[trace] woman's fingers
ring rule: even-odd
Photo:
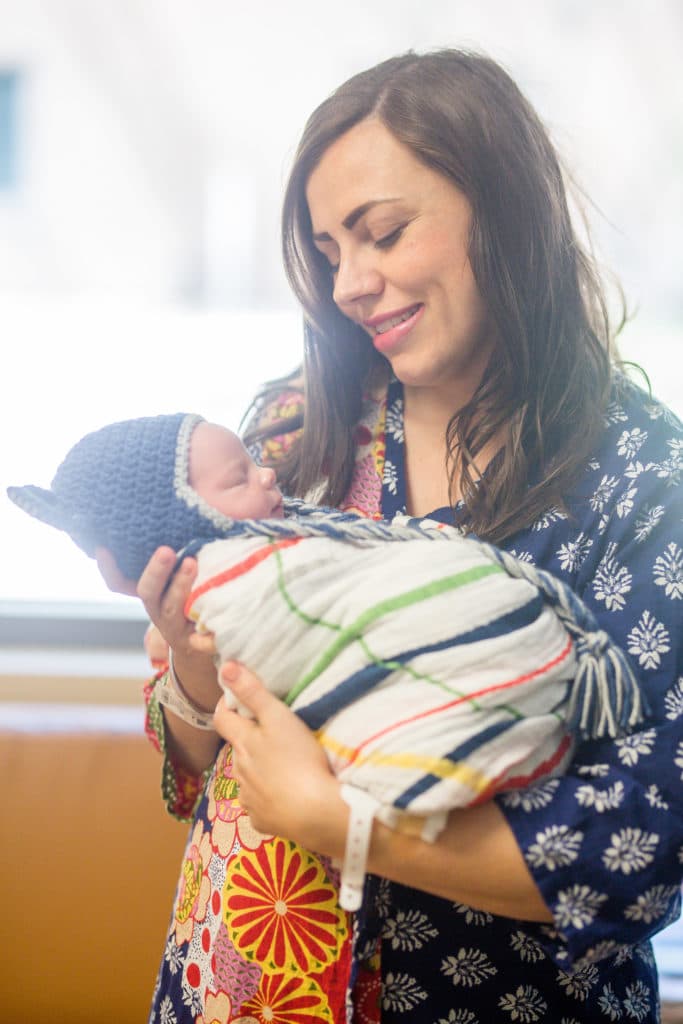
[[[138,582],[137,589],[138,595],[146,606],[152,606],[158,609],[164,592],[176,563],[176,555],[172,548],[163,546],[157,549],[151,557]]]
[[[219,680],[226,692],[224,698],[218,702],[214,715],[214,727],[236,750],[242,750],[250,758],[255,756],[257,760],[263,755],[258,746],[263,743],[269,747],[271,732],[277,733],[277,726],[272,719],[284,712],[287,719],[293,717],[291,711],[269,692],[259,678],[242,664],[234,661],[227,661],[220,667]],[[298,720],[295,727],[300,728]]]
[[[314,735],[293,711],[270,692],[249,669],[237,662],[227,662],[221,666],[220,679],[227,692],[227,699],[234,698],[240,711],[231,710],[223,697],[218,703],[214,716],[215,729],[233,746],[235,776],[239,784],[240,802],[248,811],[254,827],[262,833],[279,835],[296,840],[311,848],[322,850],[320,824],[330,807],[336,804],[338,813],[335,817],[331,850],[335,857],[343,841],[347,811],[338,796],[338,783],[332,774],[324,752]],[[330,840],[328,835],[324,840],[326,846]]]
[[[185,617],[184,608],[197,572],[197,564],[195,559],[185,558],[179,568],[175,571],[177,559],[174,551],[168,547],[161,547],[154,553],[138,582],[137,592],[142,601],[149,616],[171,647],[175,650],[179,647],[185,649],[189,648],[189,637],[194,627]]]
[[[217,652],[214,633],[204,633],[193,632],[190,636],[189,641],[189,645],[194,652],[213,656]]]
[[[215,729],[233,748],[237,748],[240,744],[241,737],[244,731],[243,727],[244,723],[235,709],[230,708],[224,699],[220,699],[215,708],[213,720]]]
[[[111,552],[107,548],[99,547],[95,551],[95,557],[98,568],[107,586],[111,591],[129,596],[136,596],[136,586],[135,582],[126,578],[120,570]]]
[[[260,721],[270,712],[275,712],[282,707],[281,702],[267,690],[262,681],[244,665],[235,661],[227,661],[221,666],[220,673],[221,683],[228,688],[238,703],[248,711],[252,717]]]

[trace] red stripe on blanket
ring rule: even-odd
[[[562,762],[572,741],[572,736],[567,733],[562,739],[557,749],[553,755],[542,762],[530,773],[526,775],[519,775],[506,778],[503,773],[491,781],[487,788],[474,799],[468,806],[473,806],[488,801],[499,792],[508,790],[525,788],[534,783],[539,777],[548,775]]]
[[[208,591],[243,575],[277,551],[296,545],[305,538],[301,537],[287,538],[269,544],[257,550],[241,562],[207,580],[193,591],[189,596],[184,607],[184,614],[189,618],[189,611],[194,601]]]
[[[474,693],[463,696],[399,721],[388,726],[369,737],[354,750],[347,764],[353,764],[356,759],[365,747],[395,730],[403,726],[439,713],[447,709],[497,691],[502,691],[521,684],[544,674],[562,663],[571,653],[573,646],[573,642],[570,637],[565,648],[554,658],[544,665],[532,671],[507,682],[496,684],[480,690]]]

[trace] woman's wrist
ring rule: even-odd
[[[176,685],[186,698],[202,714],[213,714],[217,703],[223,692],[218,683],[216,667],[213,656],[192,651],[188,653],[184,650],[174,649],[169,652],[169,664],[172,668]]]
[[[171,711],[174,715],[194,728],[205,731],[214,731],[213,720],[213,712],[201,707],[192,701],[180,682],[175,671],[173,659],[173,652],[169,649],[168,671],[161,678],[157,684],[155,692],[158,703],[163,707]]]
[[[341,867],[340,905],[344,910],[357,911],[362,903],[367,861],[375,815],[379,807],[379,801],[363,790],[347,785],[341,784],[340,795],[349,808],[349,812],[344,854]]]
[[[216,680],[215,669],[211,660],[201,656],[193,655],[182,661],[185,666],[182,677],[178,671],[176,655],[169,649],[168,671],[157,683],[155,694],[160,705],[171,712],[178,719],[195,729],[214,733],[213,715],[220,693]]]
[[[284,821],[285,833],[292,832],[289,837],[305,848],[329,857],[341,865],[345,851],[350,811],[341,794],[341,783],[330,773],[326,780],[320,778],[314,789],[301,795],[301,799],[297,801],[296,810],[297,819],[290,830]]]

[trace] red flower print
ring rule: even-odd
[[[245,958],[260,963],[266,971],[288,970],[309,973],[336,959],[339,947],[348,932],[346,916],[338,906],[336,889],[330,882],[320,861],[290,842],[277,838],[264,844],[254,851],[244,850],[230,866],[224,892],[225,921],[234,944]]]
[[[243,1016],[235,1019],[252,1019],[261,1024],[320,1024],[333,1021],[325,995],[313,978],[295,977],[288,975],[264,975],[259,990],[253,998],[241,1008]]]

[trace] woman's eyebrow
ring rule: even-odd
[[[371,209],[379,205],[398,201],[398,197],[390,197],[388,198],[371,200],[364,203],[353,209],[342,222],[343,227],[348,230],[352,229],[358,221],[362,217]],[[313,240],[323,242],[333,241],[332,237],[327,232],[313,233]]]

